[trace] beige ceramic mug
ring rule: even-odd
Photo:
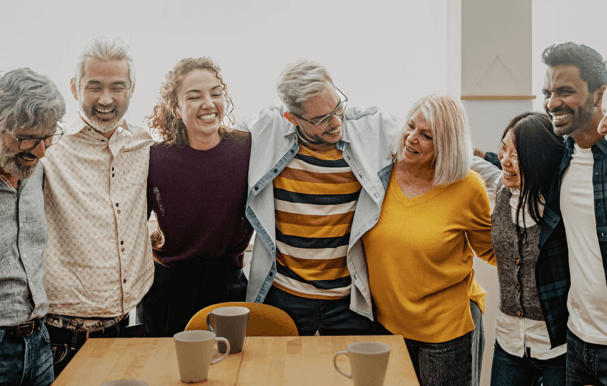
[[[382,386],[384,382],[389,358],[390,346],[384,343],[378,342],[359,342],[348,345],[348,351],[340,351],[335,354],[334,359],[334,366],[338,372],[344,376],[352,379],[355,386]],[[338,367],[337,362],[337,357],[342,354],[348,356],[350,361],[352,374],[347,374]]]
[[[207,379],[209,367],[217,363],[223,359],[228,355],[230,345],[226,338],[217,337],[213,332],[203,330],[193,330],[180,332],[174,335],[174,339],[181,381],[186,382],[200,382]],[[227,344],[228,351],[220,357],[216,359],[212,358],[215,352],[214,347],[216,341],[223,341]]]

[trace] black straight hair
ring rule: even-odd
[[[559,168],[565,148],[563,137],[554,134],[551,121],[547,115],[542,113],[526,112],[515,117],[504,131],[502,141],[510,130],[513,130],[514,144],[517,153],[521,185],[519,199],[516,211],[516,223],[518,238],[519,253],[522,253],[522,245],[526,241],[527,235],[525,220],[523,215],[523,227],[519,223],[520,214],[527,206],[530,215],[536,223],[540,223],[542,217],[539,210],[539,204],[544,205],[552,182],[557,177]]]

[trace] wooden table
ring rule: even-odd
[[[198,383],[182,383],[180,379],[174,343],[172,338],[105,338],[101,339],[89,339],[52,385],[89,386],[99,386],[103,383],[119,379],[136,379],[146,381],[150,386],[195,385],[235,385],[243,353],[231,354],[215,365],[210,367],[208,380]]]
[[[242,386],[263,385],[271,386],[294,385],[312,385],[316,386],[331,385],[340,385],[353,386],[352,380],[340,375],[333,366],[333,357],[336,352],[347,349],[347,344],[363,341],[376,341],[389,344],[391,348],[387,371],[384,386],[399,385],[419,385],[402,336],[311,336],[309,337],[250,337],[246,339],[243,358],[236,385]],[[340,356],[337,362],[341,369],[347,373],[351,373],[348,357]]]
[[[208,380],[200,383],[184,383],[180,381],[173,338],[143,338],[89,339],[83,347],[52,385],[77,385],[98,386],[103,383],[118,379],[137,379],[146,381],[150,386],[185,385],[239,385],[243,386],[256,385],[343,385],[352,386],[352,381],[340,375],[333,367],[333,356],[337,351],[346,350],[348,344],[361,341],[375,341],[387,343],[391,346],[390,358],[384,385],[419,385],[402,336],[314,336],[310,337],[246,337],[243,352],[230,355],[216,365],[211,366]],[[338,365],[346,372],[351,371],[347,356],[339,356]]]

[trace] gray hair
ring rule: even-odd
[[[48,124],[53,124],[59,121],[66,112],[66,105],[63,97],[52,80],[27,68],[20,68],[8,72],[0,78],[0,133],[7,131],[11,133],[16,127],[32,128]]]
[[[84,75],[84,69],[85,63],[87,58],[96,59],[100,61],[121,60],[126,60],[129,71],[129,76],[131,87],[135,85],[136,75],[134,62],[129,47],[119,38],[114,39],[102,38],[96,38],[90,42],[82,51],[75,69],[75,74],[76,84],[80,87],[80,80]]]
[[[417,100],[408,113],[403,127],[392,144],[392,151],[398,160],[402,160],[404,145],[404,132],[411,116],[419,109],[432,130],[435,156],[435,164],[433,186],[448,184],[464,179],[468,174],[472,165],[472,147],[465,110],[462,104],[451,97],[444,95],[428,95]]]
[[[278,78],[276,87],[280,98],[290,112],[300,115],[305,114],[302,103],[307,101],[322,93],[327,82],[333,85],[332,79],[326,68],[315,62],[305,60],[301,60],[288,65]]]

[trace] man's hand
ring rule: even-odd
[[[473,153],[474,155],[484,159],[485,157],[486,152],[476,148],[473,148],[474,152]]]

